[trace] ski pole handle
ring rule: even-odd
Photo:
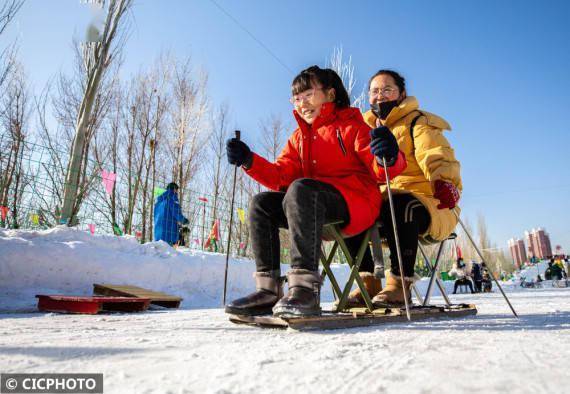
[[[237,140],[241,140],[241,131],[239,130],[235,130],[235,137]]]

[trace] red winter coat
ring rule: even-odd
[[[349,209],[350,221],[342,230],[345,236],[355,235],[369,228],[379,216],[381,201],[381,195],[378,184],[385,183],[385,172],[378,164],[369,148],[370,138],[369,134],[370,128],[364,121],[360,111],[355,108],[337,109],[334,103],[325,103],[321,108],[321,112],[312,125],[307,124],[294,110],[293,112],[299,126],[289,139],[276,161],[272,163],[254,153],[252,166],[245,172],[267,188],[277,191],[285,191],[294,180],[302,178],[310,178],[333,185],[343,196]],[[406,168],[406,159],[400,152],[397,161],[389,170],[390,177],[395,177]]]

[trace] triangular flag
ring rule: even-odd
[[[158,187],[155,187],[154,190],[154,197],[156,198],[163,194],[166,190],[162,188]]]
[[[458,245],[456,248],[457,258],[462,258],[462,256],[463,258],[461,249]]]
[[[5,206],[0,206],[0,212],[2,221],[5,221],[9,210],[9,208]]]
[[[219,219],[216,219],[209,235],[204,245],[204,248],[209,248],[212,242],[213,241],[215,241],[219,240]]]
[[[37,214],[32,214],[34,213],[30,214],[30,218],[32,222],[33,225],[39,225],[39,215]]]
[[[105,187],[107,194],[109,195],[112,193],[113,189],[116,179],[116,174],[112,172],[108,172],[104,169],[101,171],[103,183]]]
[[[113,224],[113,229],[114,235],[122,236],[123,234],[123,233],[118,225],[116,224],[117,223]]]
[[[96,225],[91,223],[87,225],[89,226],[88,227],[91,234],[93,235],[95,232]]]
[[[142,233],[141,231],[137,231],[136,230],[135,235],[137,239],[141,239],[142,237]]]
[[[204,197],[199,197],[198,199],[200,200],[198,201],[205,202],[203,203],[208,202],[208,199]]]
[[[242,224],[246,223],[245,222],[245,211],[241,208],[237,208],[239,219]]]

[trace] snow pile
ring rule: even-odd
[[[133,236],[92,235],[88,232],[62,226],[53,229],[36,231],[0,229],[0,311],[33,310],[36,304],[35,294],[91,295],[94,283],[134,285],[183,297],[182,308],[209,308],[221,306],[226,255],[185,249],[174,249],[162,241],[140,244]],[[255,266],[253,260],[231,257],[229,263],[227,300],[231,300],[253,291],[255,286],[252,276]],[[333,265],[333,271],[341,286],[346,282],[349,271],[347,265]],[[333,302],[332,289],[326,280],[322,289],[322,302]],[[423,295],[429,280],[425,278],[415,284]],[[452,292],[454,281],[445,281],[444,285],[448,293]],[[433,296],[440,295],[438,288],[434,286]],[[283,264],[281,272],[286,273],[289,267]],[[515,282],[507,282],[506,286],[515,287]]]
[[[135,285],[184,297],[182,308],[196,308],[217,307],[221,305],[225,264],[225,255],[186,249],[178,250],[161,241],[141,245],[133,236],[92,235],[88,232],[61,226],[53,229],[37,231],[0,229],[0,311],[34,309],[36,304],[35,294],[91,295],[93,283],[122,284]],[[254,290],[255,285],[251,274],[256,270],[252,260],[240,258],[230,258],[228,278],[228,300],[244,295]],[[339,280],[345,281],[347,270],[345,266],[335,267]],[[333,300],[330,286],[323,287],[323,300]],[[284,265],[283,272],[289,269]]]

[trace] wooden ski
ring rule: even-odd
[[[339,313],[325,312],[320,316],[299,318],[286,318],[274,317],[269,315],[259,316],[230,315],[229,321],[238,324],[243,324],[265,328],[291,328],[297,330],[320,330],[339,329],[380,325],[390,323],[407,322],[406,311],[398,308],[388,308],[376,309],[370,313],[364,308],[353,308],[346,312]],[[410,309],[411,321],[437,318],[456,318],[478,314],[475,305],[469,304],[459,304],[450,306],[415,306]]]

